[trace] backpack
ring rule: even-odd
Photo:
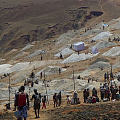
[[[35,93],[35,100],[34,101],[35,105],[39,105],[41,103],[41,99],[39,93],[37,96]]]
[[[20,93],[18,97],[18,106],[21,107],[26,105],[26,94],[24,93]]]

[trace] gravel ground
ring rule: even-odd
[[[101,55],[106,56],[112,57],[117,56],[119,56],[120,54],[120,47],[114,47],[112,48],[106,52]]]
[[[92,46],[98,49],[103,49],[109,47],[117,45],[116,44],[116,43],[104,41],[100,41],[102,42],[98,42],[96,45]]]
[[[38,50],[28,56],[27,57],[27,58],[31,58],[42,54],[45,54],[45,51],[43,50]]]
[[[107,32],[102,32],[97,35],[96,36],[91,39],[95,41],[98,40],[102,40],[111,36],[112,35],[109,31]]]
[[[74,51],[68,48],[64,48],[62,51],[56,54],[55,55],[56,57],[60,57],[60,53],[64,56],[63,57],[67,55],[69,55],[73,53]]]
[[[104,69],[105,68],[109,68],[110,66],[110,64],[106,62],[100,61],[98,62],[97,62],[91,65],[89,68],[90,69],[103,68]]]
[[[94,54],[94,55],[90,53],[87,54],[83,53],[78,55],[78,54],[73,53],[73,54],[61,62],[64,64],[64,63],[68,63],[79,62],[80,61],[89,59],[99,54]]]

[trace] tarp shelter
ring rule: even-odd
[[[102,26],[107,27],[110,25],[104,23],[103,25],[102,23]]]
[[[84,47],[84,42],[79,42],[74,44],[73,45],[73,49],[76,51],[80,51],[84,50],[85,46]]]
[[[98,53],[98,49],[96,47],[92,47],[92,54],[97,54]]]

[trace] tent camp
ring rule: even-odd
[[[92,54],[97,54],[98,53],[98,49],[96,47],[92,47]]]
[[[73,45],[73,49],[76,51],[80,51],[84,50],[85,46],[84,47],[84,42],[79,42],[74,44]]]

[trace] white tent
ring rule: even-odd
[[[92,47],[92,54],[97,54],[98,53],[98,49],[96,47]]]
[[[85,46],[84,47],[84,42],[79,42],[74,44],[73,45],[73,49],[76,51],[80,51],[84,50]]]

